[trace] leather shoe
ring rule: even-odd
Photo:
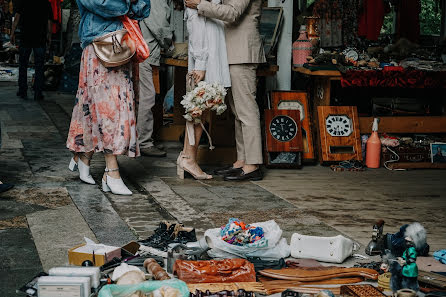
[[[0,193],[5,192],[13,188],[15,186],[11,184],[6,184],[0,183]]]
[[[151,146],[153,147],[144,148],[140,148],[140,150],[141,154],[145,156],[156,157],[164,157],[166,156],[166,152],[160,149],[155,146]]]
[[[229,176],[225,176],[224,179],[226,181],[258,181],[263,179],[263,174],[259,167],[258,169],[255,170],[249,173],[245,173],[242,169],[241,172],[241,173],[235,175]]]
[[[235,168],[232,166],[226,166],[228,167],[219,168],[214,171],[214,175],[226,176],[233,175],[237,175],[242,173],[243,172],[241,168]]]

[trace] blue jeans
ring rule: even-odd
[[[44,71],[45,51],[46,51],[45,47],[33,48],[24,47],[20,47],[19,50],[19,93],[26,95],[27,89],[27,70],[29,62],[29,58],[32,50],[34,52],[35,74],[34,89],[35,95],[40,96],[42,93],[44,81]]]

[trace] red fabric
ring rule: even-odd
[[[393,71],[389,70],[385,71],[365,70],[350,70],[342,74],[341,83],[342,87],[393,87],[416,88],[446,88],[446,71],[434,71],[406,70],[397,70]]]
[[[406,0],[402,1],[399,1],[397,8],[397,36],[400,38],[406,38],[413,42],[418,43],[420,38],[420,22],[421,4],[420,0]]]
[[[61,6],[61,2],[63,2],[63,0],[49,0],[53,13],[53,17],[52,32],[53,34],[58,32],[60,30],[62,18]]]
[[[378,40],[379,35],[383,24],[384,15],[390,11],[388,4],[385,4],[383,0],[364,0],[362,13],[360,14],[358,28],[358,36],[364,37],[370,40],[374,41]]]
[[[121,19],[123,23],[124,27],[128,32],[130,37],[135,43],[136,48],[136,52],[133,59],[137,63],[141,63],[149,57],[150,53],[148,46],[143,37],[137,20],[133,20],[126,16],[122,16]]]

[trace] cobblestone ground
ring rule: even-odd
[[[181,148],[179,143],[165,143],[167,158],[119,158],[122,177],[134,194],[131,198],[102,193],[99,185],[92,186],[80,182],[77,175],[67,169],[71,156],[65,145],[74,96],[47,91],[45,101],[22,100],[15,96],[16,86],[11,83],[0,83],[0,121],[3,145],[0,151],[0,181],[16,184],[14,189],[0,195],[0,296],[15,296],[15,290],[38,273],[54,266],[67,264],[67,249],[81,243],[87,237],[105,244],[122,245],[132,240],[148,237],[162,220],[177,220],[196,228],[198,236],[208,228],[225,224],[230,217],[238,217],[250,222],[274,219],[279,223],[289,241],[293,232],[313,235],[330,236],[342,233],[362,243],[362,251],[370,236],[371,226],[377,218],[386,218],[386,232],[395,232],[402,224],[418,221],[426,225],[433,250],[446,246],[444,222],[446,218],[445,171],[433,171],[389,172],[383,169],[357,173],[335,173],[322,166],[307,166],[300,170],[268,170],[264,180],[256,183],[228,183],[218,178],[210,181],[180,180],[176,178],[175,160]],[[105,166],[102,154],[96,154],[92,160],[91,172],[98,185]]]

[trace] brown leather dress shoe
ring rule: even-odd
[[[249,173],[245,173],[242,169],[241,172],[241,173],[235,175],[229,176],[225,176],[224,179],[226,181],[258,181],[263,179],[263,174],[259,167],[258,169],[255,170]]]

